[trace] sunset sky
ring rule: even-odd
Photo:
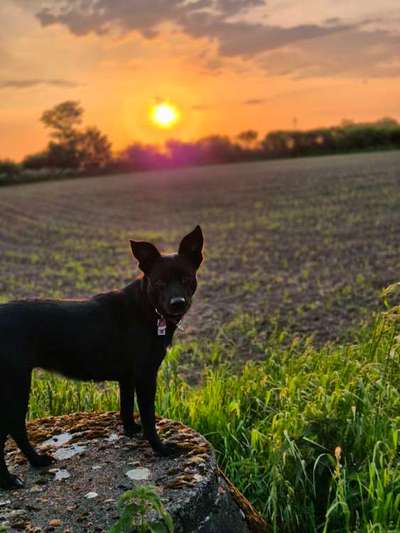
[[[171,137],[187,140],[213,133],[235,135],[245,129],[256,129],[262,134],[276,128],[292,128],[295,122],[300,129],[337,123],[344,118],[365,121],[389,115],[400,120],[400,0],[173,0],[0,0],[1,33],[0,38],[0,158],[19,158],[45,147],[48,137],[39,120],[42,111],[64,100],[80,100],[85,110],[85,125],[96,125],[111,138],[115,151],[134,140],[161,142]],[[156,101],[172,102],[180,111],[180,120],[176,126],[168,130],[157,127],[149,118],[149,109]]]

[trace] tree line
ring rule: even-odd
[[[250,161],[386,149],[400,149],[400,123],[392,118],[383,118],[371,123],[357,123],[345,120],[338,126],[301,131],[297,130],[281,130],[273,131],[260,138],[256,130],[247,130],[232,138],[220,135],[208,136],[193,142],[174,140],[167,141],[164,146],[135,142],[116,154],[112,152],[111,144],[106,135],[96,127],[83,127],[83,108],[78,101],[65,101],[44,112],[41,117],[41,121],[50,132],[50,140],[45,150],[25,157],[21,163],[8,160],[0,160],[0,184],[40,179],[51,179],[64,176],[77,176],[192,166]]]

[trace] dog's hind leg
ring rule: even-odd
[[[53,461],[52,457],[46,454],[38,454],[29,441],[26,428],[26,422],[25,422],[28,406],[31,381],[31,377],[30,375],[23,378],[20,378],[16,384],[16,389],[18,392],[13,399],[14,407],[13,405],[14,416],[10,423],[10,435],[15,441],[17,445],[33,467],[42,467],[49,466]]]
[[[5,452],[5,445],[9,431],[10,421],[14,414],[12,398],[10,396],[12,386],[11,381],[3,368],[0,368],[0,374],[3,379],[0,388],[0,488],[2,489],[9,490],[23,487],[22,481],[16,476],[9,473],[4,456]]]
[[[3,489],[8,490],[22,488],[23,484],[21,480],[17,476],[10,474],[8,470],[5,462],[4,453],[4,449],[7,435],[1,432],[0,437],[0,488]]]

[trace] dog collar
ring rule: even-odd
[[[167,319],[155,306],[154,308],[156,313],[158,317],[157,322],[157,335],[160,336],[164,336],[166,335],[167,325],[167,321],[171,322],[172,324],[176,326],[179,330],[184,331],[184,329],[182,325],[180,320],[176,322],[170,318]]]

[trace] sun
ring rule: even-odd
[[[166,129],[170,128],[175,125],[178,121],[180,117],[179,112],[175,106],[167,102],[159,102],[152,107],[150,113],[150,117],[153,123],[162,128]]]

